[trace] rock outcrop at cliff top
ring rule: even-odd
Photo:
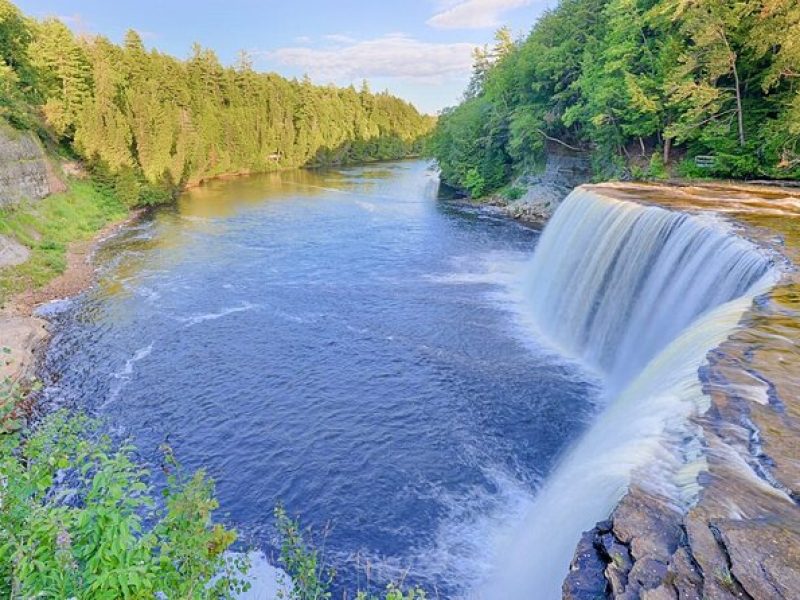
[[[0,209],[6,208],[27,200],[38,200],[52,193],[60,192],[66,189],[63,183],[57,176],[40,142],[32,131],[17,131],[0,118]],[[0,234],[0,268],[17,265],[25,262],[29,256],[29,250],[14,239]]]

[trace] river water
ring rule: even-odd
[[[214,182],[184,194],[176,206],[159,210],[106,243],[98,254],[99,282],[79,298],[52,308],[58,329],[47,359],[47,402],[81,408],[102,417],[110,430],[137,443],[143,461],[159,465],[159,445],[168,442],[186,468],[205,468],[216,481],[222,519],[238,528],[242,542],[274,555],[277,541],[271,512],[278,501],[324,537],[325,560],[338,570],[338,591],[404,578],[447,597],[463,595],[486,578],[501,531],[526,511],[535,492],[567,444],[581,432],[594,413],[596,388],[586,373],[540,344],[526,319],[521,283],[539,234],[505,218],[437,200],[438,179],[425,162],[411,161],[316,172],[301,171]]]

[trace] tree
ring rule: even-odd
[[[67,27],[57,19],[47,19],[36,27],[33,39],[28,48],[32,63],[39,71],[40,88],[45,98],[44,112],[49,122],[60,136],[67,137],[73,133],[75,122],[82,107],[91,95],[91,68],[82,48]]]
[[[196,44],[186,62],[145,48],[140,34],[128,30],[121,46],[100,37],[78,38],[59,20],[28,21],[6,0],[0,0],[0,112],[22,127],[35,123],[39,104],[60,141],[89,162],[105,178],[116,178],[115,187],[133,203],[169,197],[180,185],[231,172],[258,171],[342,161],[399,158],[417,150],[419,139],[429,132],[434,122],[405,102],[386,93],[373,93],[365,82],[360,91],[315,85],[308,77],[298,82],[254,71],[252,58],[243,51],[233,67],[224,67],[213,51]]]
[[[507,31],[500,33],[495,51],[485,47],[476,51],[474,73],[462,103],[442,116],[432,138],[429,150],[440,163],[446,182],[467,188],[466,173],[481,175],[486,191],[493,191],[513,176],[540,169],[548,148],[558,146],[567,151],[591,154],[597,177],[629,176],[646,165],[647,156],[660,146],[663,154],[655,160],[669,166],[675,145],[681,147],[680,157],[714,153],[715,167],[708,175],[800,177],[800,44],[800,4],[792,0],[562,0],[557,7],[544,13],[524,40],[512,44]],[[473,132],[485,145],[477,148],[465,132]],[[486,177],[488,164],[494,173],[505,172],[505,179]]]
[[[726,115],[734,115],[739,146],[744,146],[746,141],[744,94],[744,75],[748,66],[747,42],[758,5],[755,0],[740,0],[736,2],[725,0],[671,0],[660,3],[657,13],[671,15],[671,20],[679,22],[679,31],[685,36],[687,43],[676,67],[670,75],[669,90],[670,102],[680,110],[680,117],[671,130],[677,139],[686,140],[693,136],[697,128],[713,123],[724,126]]]
[[[777,162],[777,174],[781,176],[792,175],[800,166],[800,88],[797,84],[800,79],[800,46],[797,42],[800,37],[800,4],[792,0],[765,0],[747,42],[757,58],[768,61],[768,66],[762,73],[761,89],[771,100],[770,104],[777,116],[768,120],[763,130],[767,133],[766,145],[768,154],[772,155]]]

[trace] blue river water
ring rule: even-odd
[[[527,323],[523,277],[539,232],[485,211],[437,200],[437,175],[421,160],[321,171],[301,171],[214,182],[185,193],[176,206],[156,211],[104,244],[98,255],[98,284],[54,313],[57,332],[46,363],[46,402],[84,409],[103,418],[111,430],[136,442],[144,461],[159,465],[159,446],[166,441],[186,468],[204,468],[216,480],[221,519],[237,527],[242,541],[274,555],[277,542],[272,513],[277,501],[324,537],[325,559],[338,571],[338,591],[404,578],[448,597],[463,596],[486,576],[498,533],[517,519],[568,443],[577,437],[594,413],[596,388],[585,373],[543,346]]]

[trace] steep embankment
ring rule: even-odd
[[[0,119],[0,209],[11,207],[26,199],[38,200],[56,191],[63,191],[64,186],[56,176],[39,141],[33,133],[16,130]],[[21,264],[27,260],[30,254],[28,249],[11,236],[0,233],[0,268]]]
[[[9,209],[21,201],[27,199],[38,200],[53,192],[63,190],[63,184],[57,179],[41,145],[31,132],[20,132],[0,121],[0,209]],[[0,313],[1,346],[9,350],[13,358],[0,363],[0,381],[7,376],[26,377],[32,374],[35,353],[47,336],[42,322],[36,319]],[[0,270],[11,268],[24,263],[30,258],[30,249],[11,235],[0,232]]]
[[[75,294],[88,284],[93,274],[90,261],[94,238],[107,234],[110,227],[129,216],[129,210],[108,191],[103,190],[91,181],[72,180],[67,187],[57,159],[49,155],[32,132],[15,130],[0,120],[0,177],[2,193],[0,197],[0,347],[6,349],[6,358],[0,365],[0,382],[7,377],[17,380],[30,379],[33,375],[36,354],[43,347],[47,334],[44,322],[31,314],[37,305],[50,300]]]
[[[654,472],[645,465],[633,470],[630,487],[609,518],[583,535],[563,587],[565,599],[624,598],[670,599],[687,598],[794,598],[800,588],[800,468],[800,393],[800,302],[800,193],[783,189],[735,186],[675,187],[609,184],[585,187],[585,192],[635,205],[649,204],[688,213],[709,212],[726,217],[744,235],[785,261],[777,284],[750,304],[737,325],[709,352],[694,379],[704,400],[685,422],[685,435],[674,449],[683,467],[666,474]],[[642,333],[645,337],[668,296],[660,294]],[[651,411],[653,398],[643,395],[635,400]],[[676,310],[691,300],[682,295]],[[668,490],[684,490],[676,495]]]

